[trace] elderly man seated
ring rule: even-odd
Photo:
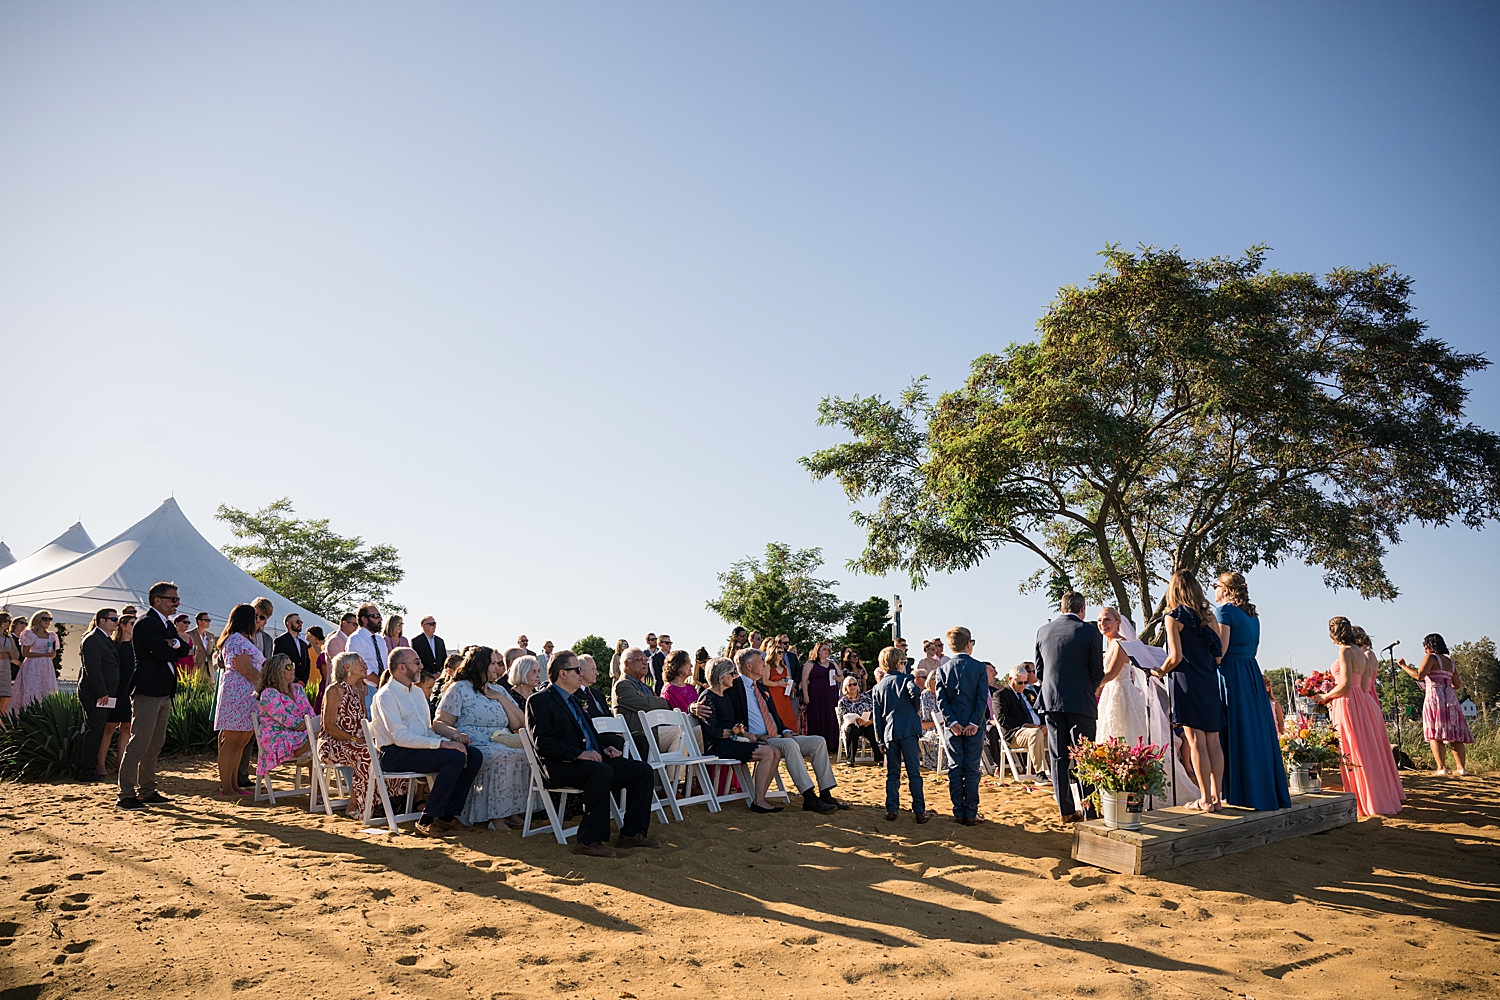
[[[653,710],[672,709],[672,705],[664,698],[654,694],[647,680],[651,672],[650,662],[644,650],[631,646],[622,657],[623,674],[613,687],[615,714],[625,719],[643,759],[649,759],[640,713]],[[657,742],[660,749],[668,753],[675,752],[681,740],[681,730],[674,726],[657,729]]]
[[[1025,695],[1027,685],[1036,681],[1035,665],[1029,662],[1023,662],[1011,668],[1009,682],[996,692],[995,701],[1001,732],[1010,747],[1027,751],[1029,772],[1048,782],[1047,737],[1045,726]]]
[[[820,736],[798,736],[779,719],[768,690],[761,682],[765,669],[763,654],[758,649],[746,648],[738,651],[734,658],[739,677],[726,694],[734,706],[736,723],[745,725],[749,734],[767,737],[765,742],[780,751],[789,774],[804,800],[803,810],[824,813],[851,807],[833,796],[832,790],[837,784],[830,762],[826,741]],[[712,721],[713,710],[700,701],[693,706],[692,713],[706,722]],[[806,761],[810,758],[817,778],[818,793],[814,794],[814,781],[809,775]]]

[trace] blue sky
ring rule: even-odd
[[[1486,4],[685,5],[477,4],[126,5],[12,3],[0,8],[0,322],[11,363],[4,400],[16,476],[0,510],[0,534],[21,555],[80,518],[101,542],[173,495],[216,544],[228,540],[215,506],[259,507],[284,494],[340,531],[398,545],[409,574],[398,595],[415,613],[436,612],[451,643],[672,632],[681,646],[718,645],[728,628],[703,607],[720,570],[772,540],[823,548],[846,597],[903,593],[910,636],[968,623],[988,659],[1021,659],[1049,609],[1015,587],[1036,566],[1009,553],[920,591],[842,569],[862,543],[836,486],[812,483],[795,459],[838,438],[814,423],[820,396],[896,392],[915,374],[952,387],[976,355],[1028,337],[1058,286],[1088,280],[1104,243],[1176,245],[1191,255],[1233,254],[1262,241],[1285,271],[1388,262],[1416,278],[1415,304],[1434,334],[1465,350],[1496,353],[1492,300],[1500,203],[1500,12]],[[1263,618],[1262,665],[1322,666],[1331,655],[1323,623],[1342,612],[1411,652],[1428,630],[1456,640],[1500,631],[1476,592],[1495,579],[1500,533],[1416,529],[1388,561],[1402,598],[1370,608],[1303,566],[1250,573]],[[1500,371],[1472,379],[1471,419],[1500,430]]]

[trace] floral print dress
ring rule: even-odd
[[[259,753],[256,767],[257,775],[264,776],[280,765],[295,760],[308,738],[305,721],[313,712],[302,685],[293,683],[290,696],[270,687],[261,693],[259,700]]]

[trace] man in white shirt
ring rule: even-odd
[[[437,773],[416,829],[419,836],[440,837],[452,831],[483,761],[481,753],[469,745],[470,738],[445,725],[443,736],[434,730],[427,699],[415,682],[421,674],[421,662],[416,652],[408,647],[398,647],[389,658],[390,680],[375,694],[370,726],[379,751],[382,770]]]
[[[345,650],[359,654],[369,668],[371,681],[378,681],[381,671],[387,667],[389,650],[381,629],[383,618],[377,605],[365,603],[358,611],[359,628],[349,635]]]

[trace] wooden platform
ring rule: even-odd
[[[1108,830],[1101,819],[1077,824],[1072,856],[1075,860],[1117,872],[1139,874],[1215,858],[1291,838],[1313,834],[1357,821],[1354,795],[1327,792],[1292,796],[1291,808],[1273,811],[1254,811],[1227,805],[1221,813],[1203,813],[1183,806],[1144,812],[1140,831]]]

